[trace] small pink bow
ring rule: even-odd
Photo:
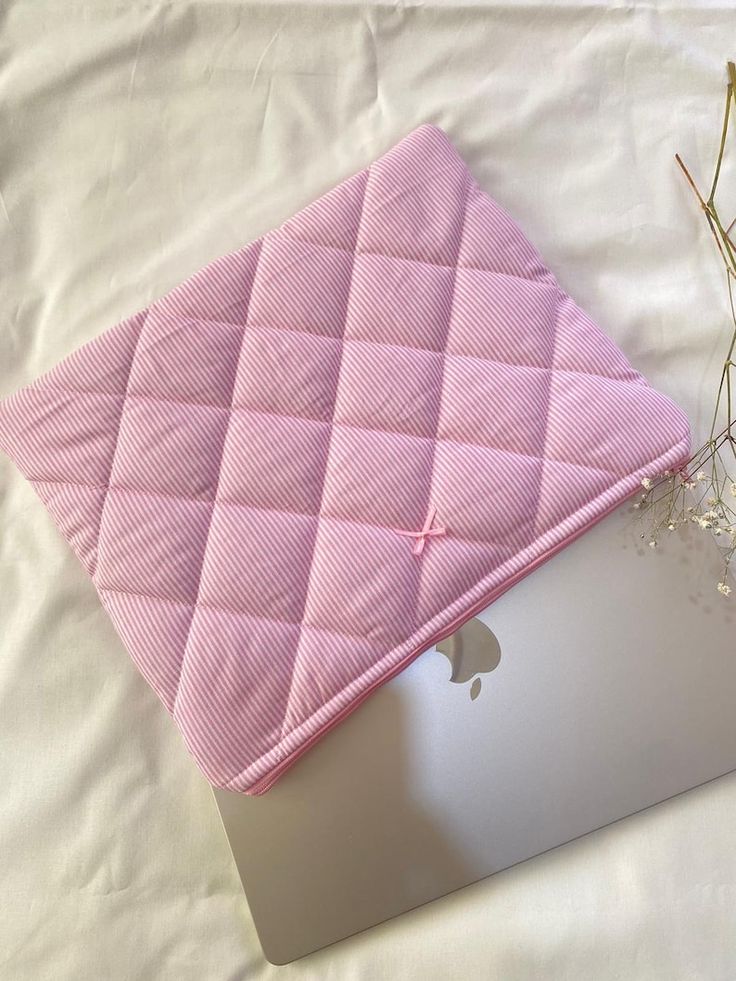
[[[430,537],[441,536],[446,534],[445,526],[431,527],[437,512],[436,507],[432,506],[428,509],[423,528],[419,531],[398,530],[397,534],[407,537],[417,539],[413,549],[413,554],[417,555],[421,555],[425,546],[426,540]]]

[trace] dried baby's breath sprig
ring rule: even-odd
[[[736,246],[731,237],[736,219],[726,226],[722,223],[715,201],[726,145],[733,104],[736,100],[736,65],[729,61],[726,100],[718,155],[708,199],[704,198],[678,153],[675,158],[704,214],[725,269],[731,320],[729,327],[731,335],[722,369],[709,437],[679,472],[648,475],[642,481],[643,492],[632,506],[650,521],[649,530],[641,536],[648,539],[650,547],[655,548],[662,532],[671,533],[683,524],[691,522],[715,537],[723,558],[723,573],[715,588],[726,597],[732,592],[728,579],[736,548],[736,424],[733,399],[736,395],[736,376],[732,377],[732,371],[736,365],[736,304],[734,298],[734,281],[736,277]],[[719,429],[719,421],[725,413],[726,424]]]

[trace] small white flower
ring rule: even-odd
[[[632,505],[633,509],[638,510],[642,507],[640,506],[642,506],[640,502],[637,502]]]
[[[657,543],[656,540],[650,540],[648,544],[651,549],[655,549],[657,547]]]
[[[718,501],[715,497],[710,497],[706,499],[706,504],[710,507],[714,507],[717,505]]]
[[[670,532],[676,531],[676,527],[677,527],[675,523],[669,523],[667,527]]]
[[[703,482],[707,480],[707,476],[704,471],[700,470],[695,476],[696,481],[701,482]]]
[[[720,593],[725,596],[729,596],[732,591],[730,585],[725,582],[720,582],[717,584],[717,588]]]
[[[722,530],[718,527],[714,527],[713,529],[713,533],[716,537],[721,535],[722,534]]]
[[[730,492],[732,496],[736,497],[736,481],[735,481],[731,483],[730,488]]]
[[[712,528],[712,523],[704,516],[696,519],[701,529],[706,530]]]
[[[641,481],[641,486],[648,490],[652,487],[652,481],[649,477],[644,477]]]

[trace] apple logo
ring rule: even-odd
[[[463,684],[475,677],[470,689],[470,697],[474,701],[481,692],[481,679],[478,675],[491,672],[498,666],[501,658],[501,650],[499,642],[494,633],[480,619],[474,618],[465,623],[461,628],[437,644],[436,649],[448,658],[451,666],[451,683]]]

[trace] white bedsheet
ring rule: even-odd
[[[232,0],[128,4],[115,0],[5,0],[0,9],[0,394],[8,393],[123,316],[134,312],[210,259],[260,234],[427,119],[446,128],[482,185],[515,215],[567,289],[615,338],[638,368],[689,411],[699,439],[706,429],[727,323],[723,277],[699,215],[672,158],[678,148],[704,185],[708,184],[719,132],[726,58],[733,57],[736,16],[729,3],[549,3],[376,7],[253,5]],[[736,978],[736,779],[730,777],[281,970],[264,962],[208,787],[186,754],[175,727],[129,661],[85,577],[28,485],[4,458],[0,459],[0,977],[5,981],[235,981],[241,979],[596,979],[724,980]]]

